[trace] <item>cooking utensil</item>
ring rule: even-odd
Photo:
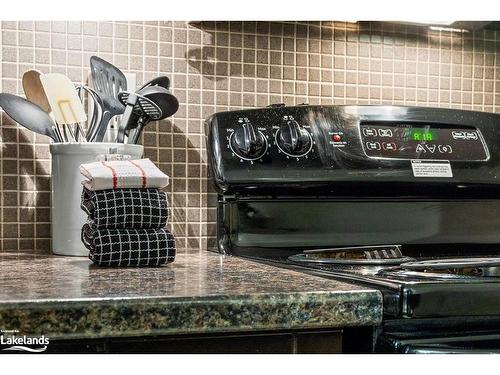
[[[21,97],[15,95],[4,93],[0,93],[0,105],[9,117],[26,128],[36,133],[48,136],[56,142],[63,142],[62,135],[58,132],[54,123],[48,114],[41,108],[35,104]]]
[[[161,76],[153,79],[147,82],[140,87],[137,91],[138,92],[142,94],[142,90],[148,87],[155,86],[163,87],[164,88],[168,90],[169,90],[170,86],[170,79],[166,76]],[[141,123],[141,120],[137,118],[135,121],[131,121],[130,126],[130,128],[126,131],[129,131],[136,128],[139,123]],[[136,136],[135,134],[135,139],[138,140],[140,135],[141,130]]]
[[[126,77],[120,69],[108,62],[96,56],[92,56],[90,59],[90,64],[92,79],[92,85],[94,90],[100,93],[116,99],[118,99],[118,94],[123,91],[127,91],[127,84]]]
[[[153,79],[147,82],[142,86],[140,87],[138,91],[139,91],[147,87],[154,86],[158,86],[166,88],[164,89],[169,89],[170,87],[170,79],[166,76],[161,76]]]
[[[140,94],[149,99],[159,107],[162,113],[161,117],[156,119],[157,121],[171,116],[177,112],[179,105],[177,98],[166,88],[162,86],[152,85],[144,88],[139,91]],[[140,119],[137,122],[137,127],[129,136],[129,143],[137,143],[144,128],[151,120],[145,119]],[[158,77],[162,79],[167,77]]]
[[[75,86],[67,76],[59,73],[47,73],[40,76],[41,82],[46,94],[49,103],[57,122],[61,124],[77,124],[86,121],[87,119],[83,106],[77,94]]]
[[[90,64],[92,79],[92,85],[102,103],[103,115],[99,124],[96,128],[96,131],[91,135],[90,140],[100,142],[102,141],[106,132],[110,120],[115,116],[123,114],[125,107],[118,99],[119,92],[126,91],[127,87],[126,77],[120,69],[108,62],[96,56],[90,57]]]
[[[37,70],[27,70],[23,75],[22,81],[23,89],[27,99],[33,103],[37,105],[43,110],[49,114],[49,116],[53,119],[52,111],[49,103],[44,89],[40,79],[41,72]],[[61,132],[57,123],[55,123],[54,126],[56,132],[61,139],[61,142],[65,140]]]
[[[37,70],[27,70],[23,75],[22,81],[23,89],[27,99],[33,103],[39,106],[41,109],[50,114],[51,112],[51,108],[42,84],[40,78],[41,72]]]
[[[78,86],[77,89],[78,94],[83,103],[84,99],[84,92],[88,93],[87,100],[91,119],[88,124],[88,127],[86,133],[86,137],[87,141],[91,141],[91,136],[95,134],[96,128],[100,122],[102,118],[103,114],[102,106],[103,106],[100,95],[94,90],[87,86]]]
[[[75,134],[75,141],[78,141],[78,134],[83,134],[79,125],[81,122],[85,122],[87,119],[85,111],[77,93],[75,86],[67,76],[59,73],[49,73],[40,75],[40,79],[50,105],[55,117],[57,124],[67,124],[70,132],[72,132],[68,125],[75,124],[76,124],[77,130],[77,134]]]
[[[90,141],[101,142],[103,141],[105,133],[106,133],[110,120],[115,116],[123,114],[125,110],[125,106],[121,102],[114,98],[103,94],[98,92],[94,92],[99,99],[103,113],[100,121],[95,128],[95,132],[90,136]]]
[[[153,79],[147,82],[140,87],[137,91],[139,94],[143,94],[142,91],[143,89],[154,86],[161,87],[167,90],[169,90],[170,84],[170,79],[166,76],[161,76]],[[129,127],[126,132],[130,132],[130,130],[135,129],[136,129],[138,125],[141,121],[138,117],[138,116],[134,114],[133,116],[134,118],[129,123]],[[140,137],[136,136],[137,140]]]
[[[163,87],[159,86],[152,86],[142,89],[137,93],[149,99],[159,106],[162,112],[162,118],[170,117],[178,110],[179,104],[177,98],[167,89]]]
[[[120,100],[125,106],[125,111],[118,129],[117,142],[123,144],[126,131],[133,120],[142,118],[142,121],[148,121],[160,119],[162,116],[162,110],[150,99],[137,93],[122,92],[118,95]]]

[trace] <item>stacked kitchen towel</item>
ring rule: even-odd
[[[169,209],[166,194],[159,190],[168,185],[168,177],[164,174],[148,159],[140,160],[123,160],[82,164],[79,169],[86,179],[83,183],[83,189],[81,207],[88,216],[88,220],[82,229],[82,240],[89,252],[89,258],[96,264],[102,266],[157,266],[173,261],[175,257],[175,238],[165,227],[169,214]]]

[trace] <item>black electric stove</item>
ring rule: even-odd
[[[384,296],[384,323],[378,330],[375,351],[428,352],[500,351],[500,118],[497,114],[434,108],[383,106],[304,106],[291,107],[279,106],[250,110],[217,113],[207,120],[207,146],[210,169],[218,195],[217,237],[220,252],[249,258],[325,277],[334,278],[378,288]]]

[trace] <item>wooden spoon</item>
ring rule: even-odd
[[[23,89],[27,99],[41,108],[46,112],[50,114],[51,112],[51,108],[45,92],[40,79],[41,72],[37,70],[29,70],[24,73],[22,80]]]

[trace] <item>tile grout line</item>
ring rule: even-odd
[[[4,203],[5,201],[3,188],[4,186],[3,159],[3,148],[4,150],[3,144],[0,145],[0,239],[0,251],[3,252],[4,250],[4,236],[3,234],[4,230],[3,219]],[[0,21],[0,25],[2,25],[0,32],[0,61],[4,61],[3,58],[3,21]],[[3,64],[0,64],[0,92],[3,92]],[[0,112],[0,125],[2,126],[1,139],[2,143],[3,143],[4,134],[3,133],[3,116]]]
[[[183,163],[184,176],[174,176],[170,191],[179,197],[185,211],[191,211],[189,218],[177,217],[171,223],[185,227],[177,232],[185,245],[190,244],[199,248],[205,239],[214,238],[208,235],[208,227],[214,224],[209,217],[213,217],[214,208],[204,203],[208,201],[210,193],[204,188],[207,178],[202,176],[206,173],[206,151],[203,145],[203,117],[211,111],[238,107],[238,102],[234,102],[234,98],[238,99],[241,107],[250,108],[258,105],[267,98],[268,103],[277,99],[288,104],[296,104],[298,100],[319,103],[356,102],[373,104],[382,102],[467,108],[486,109],[492,107],[494,111],[499,102],[496,93],[496,80],[498,76],[498,58],[495,52],[493,58],[493,85],[492,92],[485,92],[490,80],[485,77],[490,68],[486,64],[486,47],[479,53],[483,58],[483,62],[473,61],[465,65],[464,56],[464,42],[461,47],[460,80],[460,87],[454,89],[454,71],[453,54],[456,48],[452,41],[451,49],[444,51],[438,46],[432,49],[434,41],[417,41],[415,46],[412,38],[416,34],[410,28],[406,28],[401,36],[394,36],[397,30],[384,28],[380,29],[370,26],[369,37],[375,35],[377,43],[363,43],[370,49],[368,57],[360,57],[361,36],[362,31],[349,28],[343,23],[332,25],[333,33],[332,40],[325,39],[316,23],[294,23],[292,28],[282,24],[278,27],[268,22],[267,29],[251,23],[250,27],[242,23],[242,29],[237,31],[226,29],[224,24],[217,24],[217,33],[227,34],[229,42],[227,63],[228,75],[216,70],[210,76],[213,80],[207,87],[203,82],[206,76],[200,71],[195,74],[182,58],[174,56],[174,46],[188,49],[203,46],[204,39],[200,40],[199,46],[188,38],[192,26],[173,23],[165,27],[161,24],[152,25],[146,22],[139,24],[127,22],[127,49],[127,53],[117,52],[118,45],[117,22],[97,23],[96,30],[108,30],[109,25],[112,29],[112,35],[105,35],[97,43],[97,50],[113,56],[113,61],[120,61],[126,58],[128,69],[137,69],[137,60],[142,60],[144,79],[153,72],[160,74],[164,71],[160,63],[162,58],[159,40],[163,29],[171,30],[170,50],[173,70],[171,74],[187,80],[185,87],[179,87],[179,94],[184,96],[185,114],[177,115],[171,122],[177,123],[185,139],[184,147],[173,144],[173,136],[180,134],[172,129],[163,131],[157,123],[153,142],[157,149],[152,151],[169,171]],[[31,32],[26,30],[20,30],[20,23],[14,29],[17,33],[17,41],[14,46],[1,47],[2,58],[8,59],[0,67],[2,73],[7,74],[5,70],[14,68],[18,72],[31,58],[35,65],[52,70],[64,70],[73,75],[83,71],[83,67],[75,66],[73,49],[69,49],[69,22],[66,26],[64,48],[55,48],[52,39],[53,33],[61,34],[53,28],[59,25],[50,24],[47,32],[46,25],[41,25],[39,33],[49,37],[48,48],[40,47],[40,54],[47,53],[49,64],[42,58],[38,61],[38,51],[30,56],[26,47],[19,42],[22,34]],[[35,217],[31,222],[20,217],[21,201],[26,194],[20,187],[21,182],[19,175],[16,179],[19,187],[16,191],[18,200],[17,210],[17,229],[19,233],[26,224],[34,223],[35,240],[51,221],[45,220],[43,210],[36,210]],[[0,211],[2,219],[1,232],[3,239],[4,229],[4,183],[7,177],[17,176],[4,168],[5,157],[2,152],[0,170],[2,185],[0,189],[2,196]],[[397,64],[405,64],[409,48],[415,48],[417,58],[409,64],[408,68],[416,64],[417,72],[411,73],[405,65],[402,73],[396,73]],[[132,39],[131,26],[142,27],[142,55],[133,48],[138,39]],[[35,171],[36,184],[30,192],[34,193],[48,194],[41,185],[47,173]],[[257,60],[258,52],[263,45],[257,42],[260,37],[267,38],[267,61],[263,64]],[[326,57],[332,62],[330,68],[324,66],[322,59],[322,43],[326,40],[332,49],[331,56]],[[335,52],[335,30],[341,30],[346,51],[342,54]],[[243,61],[244,53],[240,57],[240,61],[232,61],[231,52],[238,49],[254,54],[252,61]],[[155,57],[146,43],[152,43],[146,32],[150,32],[150,27],[156,27],[157,43]],[[20,91],[19,77],[13,78],[8,76],[2,78],[1,86],[15,87]],[[83,55],[89,52],[84,42],[83,24],[80,24],[80,64],[83,65]],[[190,102],[190,93],[198,93],[201,99],[199,112],[189,111],[193,106]],[[396,40],[412,40],[403,44],[403,60],[394,58],[396,50]],[[428,51],[424,73],[420,70],[418,54],[423,48]],[[306,60],[305,65],[300,67],[308,74],[305,80],[299,80],[298,60],[305,54]],[[180,29],[187,32],[187,39],[177,43],[172,39],[174,32]],[[438,71],[431,76],[431,51],[440,55],[437,63]],[[465,92],[464,82],[469,81],[462,72],[472,71],[471,83],[472,87]],[[242,73],[231,75],[229,70],[233,63],[241,65]],[[351,42],[356,44],[356,56],[347,56],[347,47]],[[160,147],[160,137],[166,134],[170,139],[170,147]],[[427,95],[420,97],[421,90],[419,82],[425,76]],[[242,45],[235,47],[230,42],[233,35],[242,37]],[[277,65],[271,59],[271,52],[281,53],[281,61]],[[265,66],[267,70],[267,77],[259,77],[257,70],[259,66]],[[25,247],[28,239],[17,237],[17,248]],[[244,36],[253,40],[256,45],[245,49]],[[371,55],[371,46],[376,46],[380,51],[380,56],[375,58]],[[185,154],[186,162],[177,162],[174,158],[179,152]],[[301,43],[305,40],[307,51],[299,52],[297,46],[299,39]],[[17,165],[18,171],[30,159],[19,158]],[[36,148],[43,146],[39,138],[35,137],[31,145]],[[188,202],[191,197],[200,201],[198,207],[190,206]],[[16,52],[16,63],[9,61],[9,57],[3,54]],[[271,37],[279,38],[280,49],[276,50],[276,44],[271,45]],[[437,39],[442,45],[448,36],[441,32]],[[335,68],[335,58],[344,60],[343,67]],[[439,80],[438,89],[430,89],[432,80]],[[289,37],[293,37],[293,51],[287,49]],[[285,55],[288,63],[293,59],[293,72],[289,71],[289,65],[285,65]],[[195,160],[188,158],[196,151],[200,154],[200,158]],[[298,27],[306,29],[306,35],[297,35]],[[385,36],[394,38],[393,44],[385,44]],[[393,57],[389,59],[384,51],[392,48]],[[192,176],[189,171],[196,167],[200,169],[198,174]],[[65,55],[66,61],[63,65],[58,60],[61,53]],[[361,68],[360,61],[367,59],[368,68]],[[335,89],[336,84],[343,91],[340,99]],[[331,71],[331,83],[323,73],[326,71]],[[475,71],[482,71],[482,79],[475,78]],[[164,152],[170,153],[169,162],[162,158]],[[479,35],[478,46],[485,43],[485,38]],[[339,76],[335,73],[343,74],[343,82],[335,83]],[[279,87],[273,83],[273,90],[277,93],[271,93],[270,82],[279,82]],[[12,25],[7,24],[1,30],[12,31]],[[233,91],[230,82],[234,77],[237,86]],[[368,84],[362,83],[360,76],[367,76]],[[450,62],[443,60],[447,53],[451,53]],[[196,76],[199,81],[198,86],[190,81]],[[218,81],[227,78],[227,88]],[[38,32],[34,23],[32,34],[36,37]],[[403,84],[395,79],[398,75],[402,76]],[[34,37],[32,45],[36,50],[37,41]],[[226,99],[224,104],[220,104],[219,96]],[[375,65],[380,63],[380,69],[372,70]],[[250,76],[244,72],[249,69],[253,72]],[[276,75],[276,66],[279,70],[279,81]],[[449,75],[444,75],[445,69],[450,69]],[[200,129],[192,125],[199,121]],[[193,142],[193,147],[188,149],[188,142]],[[360,92],[364,95],[366,89],[366,97],[359,98]],[[471,53],[476,52],[478,47],[474,46]],[[250,84],[252,91],[244,90]],[[11,163],[12,157],[7,156],[6,160]],[[150,66],[149,62],[156,62],[156,66]],[[45,238],[39,243],[42,249]],[[192,232],[193,227],[198,228],[198,232]],[[402,98],[396,99],[401,90]],[[449,86],[445,88],[446,80],[449,80]],[[349,64],[352,59],[357,64]],[[487,103],[492,95],[492,103]],[[392,69],[387,68],[388,64],[392,65]],[[210,103],[203,102],[210,98]],[[151,146],[145,147],[150,152]],[[42,168],[47,161],[43,160]],[[355,94],[351,93],[355,86]],[[329,98],[324,92],[330,93]],[[316,51],[318,43],[320,50]],[[22,151],[17,147],[18,153]],[[35,157],[33,163],[35,168]]]

